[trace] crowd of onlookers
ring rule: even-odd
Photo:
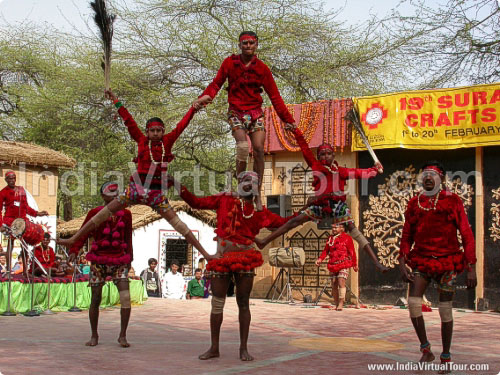
[[[54,265],[50,270],[50,276],[60,278],[64,277],[72,279],[74,274],[76,279],[87,278],[90,272],[90,263],[86,260],[85,255],[81,255],[76,262],[71,262],[61,255],[56,255]],[[22,257],[18,256],[15,260],[13,259],[11,275],[16,279],[23,276],[24,266]],[[7,252],[0,252],[0,276],[4,278],[8,276]],[[131,267],[129,274],[129,278],[136,278],[134,269]],[[35,276],[39,276],[46,277],[46,274],[35,272]],[[73,268],[76,263],[76,270]]]
[[[195,299],[208,298],[210,295],[210,279],[207,271],[200,268],[195,269],[193,278],[187,283],[182,273],[181,264],[176,260],[172,260],[168,271],[161,280],[157,272],[158,261],[151,257],[148,262],[149,267],[143,270],[140,274],[149,297],[160,297],[174,299]],[[76,279],[87,278],[90,271],[90,263],[86,260],[85,255],[81,255],[74,263],[69,261],[65,258],[57,255],[55,259],[55,264],[51,271],[51,277],[66,278],[72,279],[74,274]],[[24,269],[22,257],[18,256],[12,264],[12,276],[16,279],[22,277]],[[6,253],[0,251],[0,277],[7,277],[8,266],[7,263]],[[135,271],[132,266],[129,271],[129,278],[140,278],[135,275]],[[75,263],[77,268],[75,273],[74,264]]]
[[[210,280],[208,276],[208,271],[204,271],[200,268],[195,269],[194,274],[194,278],[187,283],[183,275],[180,262],[176,260],[171,260],[168,272],[164,275],[161,281],[157,271],[158,261],[154,258],[149,258],[148,263],[149,267],[145,269],[141,272],[140,276],[144,283],[147,293],[149,297],[160,297],[174,299],[191,299],[208,298],[210,295]]]

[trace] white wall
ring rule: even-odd
[[[163,280],[163,274],[167,271],[164,269],[165,263],[165,253],[161,254],[162,247],[161,242],[165,240],[165,237],[175,237],[182,238],[182,236],[173,230],[169,223],[165,219],[161,219],[141,228],[134,230],[133,235],[133,240],[134,260],[131,264],[138,276],[142,270],[148,267],[148,258],[155,258],[159,261],[160,271],[159,277]],[[177,212],[180,219],[186,224],[209,254],[216,254],[216,242],[212,239],[215,237],[214,228],[191,216],[184,212]],[[193,248],[193,254],[194,264],[197,265],[198,259],[202,257],[197,250]]]

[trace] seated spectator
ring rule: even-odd
[[[186,298],[189,299],[197,299],[204,298],[204,280],[202,280],[202,270],[199,268],[195,270],[195,278],[189,281],[187,288]]]
[[[177,299],[182,299],[184,295],[184,291],[185,281],[182,275],[179,271],[180,262],[176,260],[172,260],[171,264],[171,268],[169,272],[164,276],[162,289],[164,298]]]
[[[7,263],[6,254],[4,253],[0,253],[0,273],[2,276],[8,271],[7,267]]]
[[[15,275],[22,274],[24,269],[22,257],[19,256],[16,263],[12,268],[12,274]]]
[[[140,275],[141,279],[142,279],[147,291],[148,297],[161,297],[161,284],[156,269],[158,262],[155,258],[150,258],[148,261],[148,265],[149,267],[143,270]]]
[[[90,262],[87,261],[86,256],[85,254],[82,254],[79,259],[80,259],[79,262],[78,266],[81,273],[81,274],[86,275],[90,273]]]
[[[203,278],[202,278],[204,282],[204,294],[203,298],[208,298],[211,294],[211,287],[210,289],[211,283],[211,279],[210,279],[208,270],[205,269]]]
[[[50,233],[45,233],[41,244],[34,248],[34,255],[38,261],[48,274],[50,270],[53,275],[56,270],[55,259],[55,253],[52,247],[49,246],[50,240]],[[35,266],[34,275],[38,277],[45,275],[37,263]]]
[[[131,265],[128,273],[128,276],[134,278],[136,276],[135,271],[135,270]]]

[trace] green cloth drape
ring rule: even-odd
[[[72,307],[74,303],[74,283],[55,283],[50,285],[50,309],[53,311],[66,311]],[[11,289],[11,312],[22,313],[30,311],[31,301],[31,285],[29,284],[13,281]],[[110,281],[105,283],[102,293],[101,307],[104,308],[119,304],[119,294],[114,282]],[[89,309],[91,298],[91,289],[88,285],[88,282],[76,282],[76,304],[79,309]],[[34,307],[36,310],[43,311],[47,309],[48,295],[47,296],[48,284],[44,283],[36,283],[34,286]],[[147,298],[147,294],[142,280],[130,280],[129,286],[132,304],[143,304]],[[0,282],[0,314],[7,310],[7,306],[8,282]]]

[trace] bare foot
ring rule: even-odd
[[[98,344],[98,336],[92,336],[90,340],[84,345],[88,346],[97,346]]]
[[[342,311],[343,309],[343,302],[339,302],[339,304],[337,306],[336,310],[338,311]]]
[[[201,360],[207,360],[212,358],[216,358],[220,357],[220,354],[218,350],[215,350],[211,348],[209,350],[202,354],[197,357]]]
[[[420,358],[419,362],[430,362],[434,361],[435,357],[433,353],[431,351],[427,351],[423,353],[421,358]]]
[[[118,341],[118,342],[121,346],[125,348],[126,347],[130,347],[130,345],[127,341],[125,336],[120,336],[117,341]]]
[[[247,350],[248,349],[240,349],[240,359],[243,361],[250,361],[254,360],[254,357],[249,354]]]

